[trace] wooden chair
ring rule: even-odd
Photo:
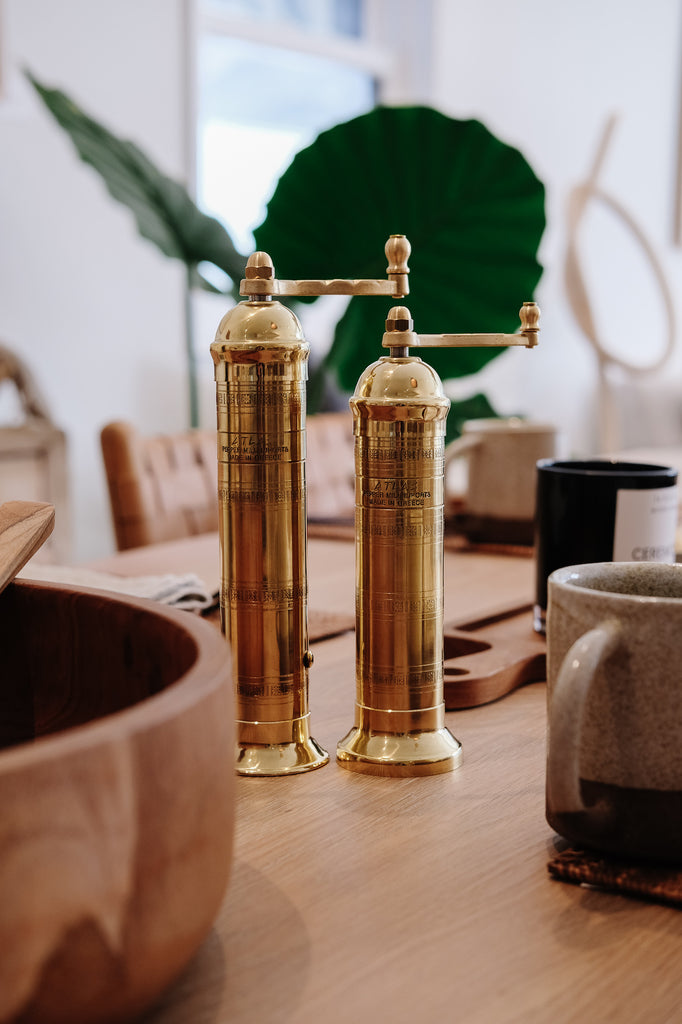
[[[351,411],[315,413],[309,416],[306,423],[307,445],[306,471],[307,491],[307,508],[309,520],[352,520],[354,515],[355,495],[354,468],[354,443]]]
[[[113,422],[101,429],[101,443],[117,545],[119,551],[218,529],[217,472],[217,444],[215,431],[194,430],[181,434],[145,438],[128,422]],[[352,519],[354,507],[354,484],[352,419],[349,412],[312,414],[307,420],[307,470],[308,518],[316,520]]]
[[[112,422],[101,430],[101,445],[107,480],[117,547],[121,550],[218,530],[217,468],[216,432],[195,430],[179,434],[145,438],[128,422]]]
[[[52,420],[46,403],[27,364],[12,350],[0,344],[0,386],[18,407],[22,422],[0,425],[0,503],[17,500],[48,502],[55,506],[55,524],[53,533],[36,558],[47,561],[69,561],[71,546],[71,533],[69,491],[67,473],[67,444],[65,434]]]

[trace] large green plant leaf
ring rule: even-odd
[[[485,394],[477,393],[465,399],[452,401],[451,407],[446,422],[446,443],[460,436],[465,422],[471,420],[489,418],[496,418],[500,415],[493,407]]]
[[[50,112],[70,137],[81,158],[100,174],[112,196],[132,211],[141,235],[152,242],[166,255],[183,261],[188,267],[192,282],[211,288],[196,270],[198,263],[210,262],[226,273],[236,285],[232,290],[235,295],[245,267],[245,257],[237,251],[228,233],[219,221],[202,213],[197,207],[183,186],[161,172],[136,144],[119,138],[84,112],[62,91],[45,86],[29,73],[29,79]]]
[[[544,188],[520,152],[499,140],[477,120],[458,121],[428,107],[380,108],[326,131],[296,157],[280,179],[268,206],[265,222],[255,231],[257,246],[272,255],[279,278],[385,277],[384,245],[390,233],[405,233],[412,245],[409,305],[418,333],[514,331],[519,326],[518,311],[522,301],[531,299],[542,271],[536,255],[545,224]],[[326,365],[333,369],[342,388],[350,392],[368,363],[384,354],[380,346],[390,299],[354,297],[338,325]],[[445,378],[473,374],[502,349],[427,350],[420,353]]]

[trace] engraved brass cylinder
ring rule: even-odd
[[[277,775],[301,772],[324,765],[329,757],[309,734],[308,670],[313,658],[308,648],[305,459],[305,399],[309,349],[296,316],[283,305],[262,295],[238,304],[223,317],[210,350],[215,368],[218,438],[218,473],[221,576],[221,625],[231,644],[237,708],[237,772],[246,775]]]
[[[403,354],[385,357],[372,364],[361,377],[350,403],[354,422],[356,490],[356,698],[354,726],[337,747],[337,761],[347,769],[375,774],[404,776],[434,774],[452,770],[461,762],[461,746],[445,726],[443,687],[443,519],[445,422],[450,403],[434,370],[420,359]]]

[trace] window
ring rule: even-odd
[[[198,205],[225,223],[238,249],[247,254],[254,248],[252,230],[263,220],[266,205],[279,177],[296,153],[310,143],[320,131],[367,111],[378,102],[424,102],[424,71],[429,62],[425,44],[429,21],[429,0],[414,3],[409,0],[196,0],[194,31],[196,46],[196,121],[195,186]]]

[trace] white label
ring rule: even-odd
[[[678,516],[678,489],[676,485],[662,488],[630,490],[619,489],[617,494],[613,552],[613,561],[649,561],[675,563],[675,538]]]

